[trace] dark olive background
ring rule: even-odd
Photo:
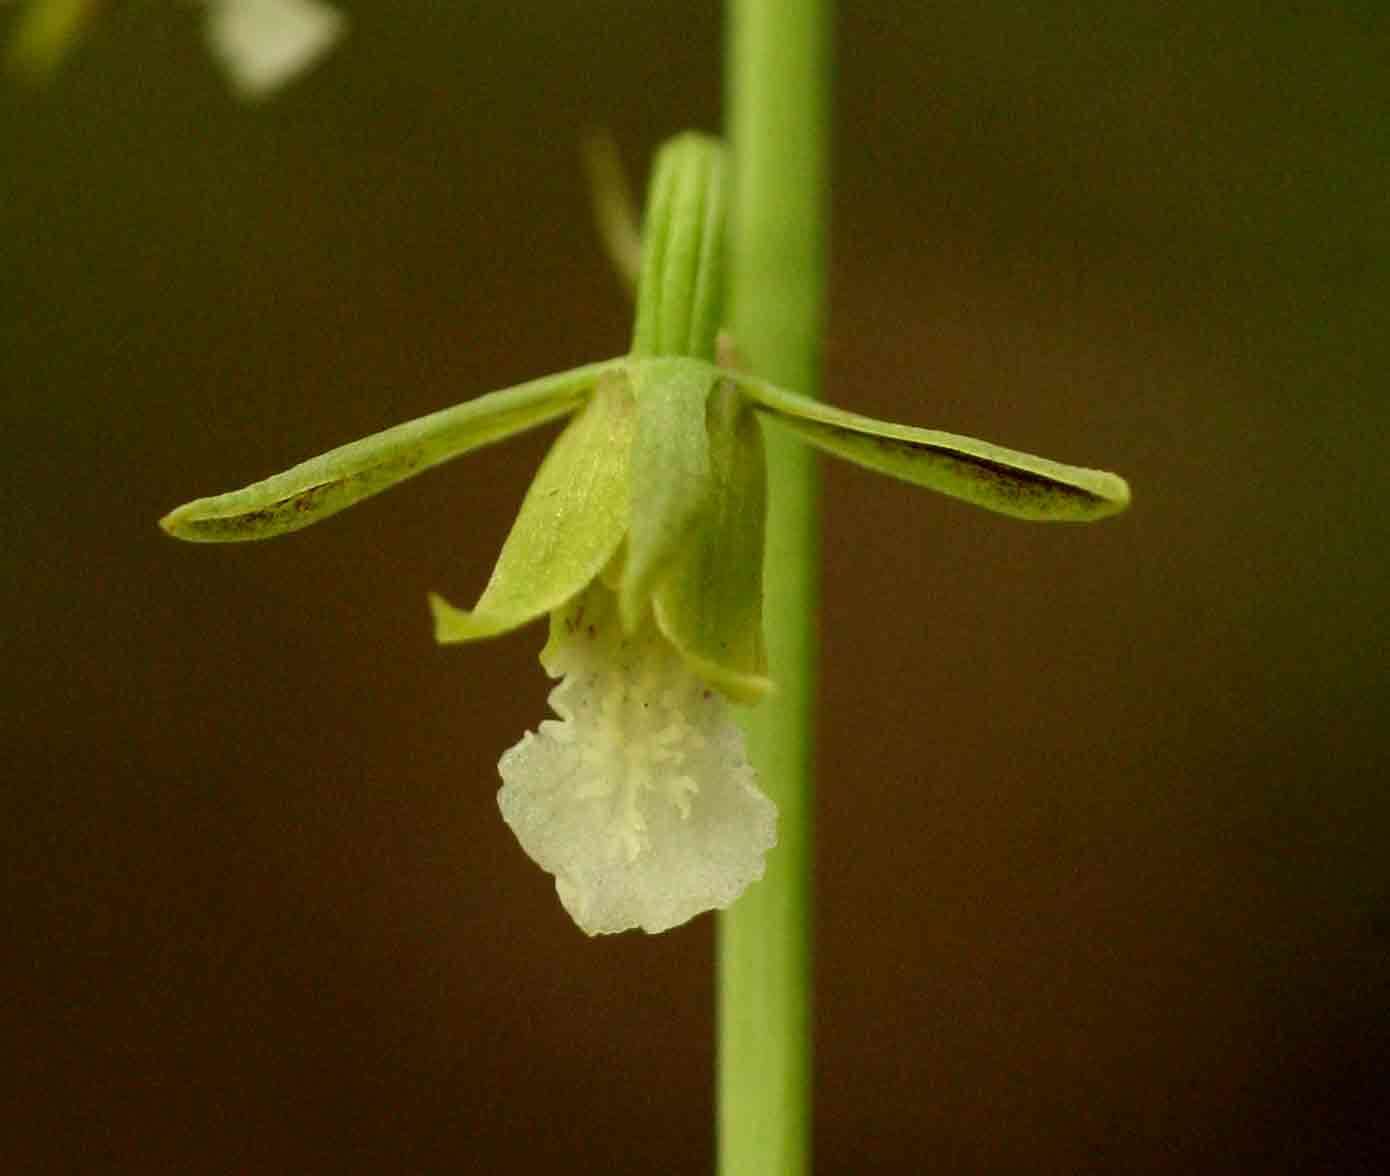
[[[585,940],[496,815],[496,756],[545,713],[539,627],[477,648],[435,648],[423,599],[434,588],[465,604],[479,590],[547,438],[539,435],[482,452],[299,536],[247,548],[182,547],[154,528],[163,510],[473,394],[625,349],[630,312],[592,234],[575,146],[584,127],[611,126],[635,170],[667,133],[720,123],[720,13],[713,3],[355,4],[352,38],[321,69],[259,109],[232,102],[185,7],[115,5],[52,89],[0,93],[2,673],[6,1070],[0,1143],[9,1171],[160,1172],[709,1171],[712,1108],[711,919],[663,936]],[[820,1172],[1380,1172],[1390,1167],[1390,801],[1387,797],[1386,315],[1390,305],[1390,19],[1383,4],[991,3],[844,5],[837,36],[834,237],[826,394],[841,404],[1125,472],[1136,491],[1131,514],[1093,528],[1034,527],[984,515],[842,465],[825,465],[816,1128]]]

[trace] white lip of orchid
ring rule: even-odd
[[[633,634],[622,634],[612,593],[596,585],[585,596],[583,609],[569,614],[545,658],[547,671],[564,679],[549,695],[560,721],[547,720],[501,757],[499,807],[527,853],[556,878],[557,895],[578,925],[591,935],[640,927],[654,933],[679,925],[705,910],[726,908],[764,871],[763,855],[775,844],[776,806],[758,790],[727,700],[697,679],[649,619]]]

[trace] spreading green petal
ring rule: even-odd
[[[602,572],[622,541],[628,522],[628,468],[634,421],[632,396],[625,377],[614,375],[602,381],[589,401],[552,446],[533,481],[482,596],[472,611],[459,610],[434,594],[430,598],[437,640],[442,643],[465,641],[506,632],[560,607]]]
[[[192,541],[219,542],[261,539],[301,529],[440,463],[572,412],[604,374],[621,368],[621,359],[581,367],[486,395],[352,442],[243,489],[190,502],[169,513],[159,523],[171,536]]]
[[[815,447],[870,469],[1012,517],[1038,521],[1088,522],[1121,512],[1131,499],[1127,482],[1113,473],[1068,465],[958,435],[885,422],[821,404],[740,373],[726,372],[763,411]]]
[[[629,539],[621,582],[620,603],[624,629],[632,632],[641,620],[651,586],[666,569],[709,501],[711,490],[707,404],[716,373],[707,363],[678,359],[633,360],[630,366],[636,401],[636,427],[631,458]]]
[[[709,417],[710,501],[654,595],[655,615],[661,631],[700,677],[736,701],[752,704],[770,692],[762,624],[762,582],[766,481],[762,434],[755,416],[732,388],[721,382],[710,398]]]

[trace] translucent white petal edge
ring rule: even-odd
[[[632,637],[624,637],[613,612],[601,606],[613,596],[599,589],[588,594],[597,615],[581,617],[547,659],[547,668],[564,678],[550,693],[550,704],[561,720],[547,720],[501,757],[499,769],[504,782],[498,798],[502,814],[527,853],[556,879],[557,894],[577,924],[590,935],[639,928],[656,933],[676,926],[707,910],[725,908],[764,873],[764,855],[776,842],[776,807],[756,786],[756,776],[746,757],[742,735],[724,698],[699,681],[649,622]]]

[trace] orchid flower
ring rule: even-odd
[[[489,394],[342,447],[244,489],[191,502],[160,521],[176,537],[198,541],[252,540],[299,529],[452,457],[561,418],[570,418],[542,463],[480,598],[470,611],[430,597],[437,641],[462,642],[498,635],[548,615],[551,633],[540,658],[547,673],[562,679],[549,696],[556,714],[501,757],[499,805],[526,852],[553,876],[561,902],[586,933],[666,930],[706,910],[725,908],[764,873],[764,856],[775,844],[776,808],[758,789],[732,706],[759,703],[771,693],[762,634],[762,579],[765,502],[762,426],[787,428],[818,449],[876,471],[1016,518],[1089,522],[1125,509],[1129,488],[1114,474],[1070,466],[948,433],[883,422],[818,403],[718,361],[727,167],[718,141],[688,133],[669,141],[656,156],[643,229],[636,326],[630,354]]]

